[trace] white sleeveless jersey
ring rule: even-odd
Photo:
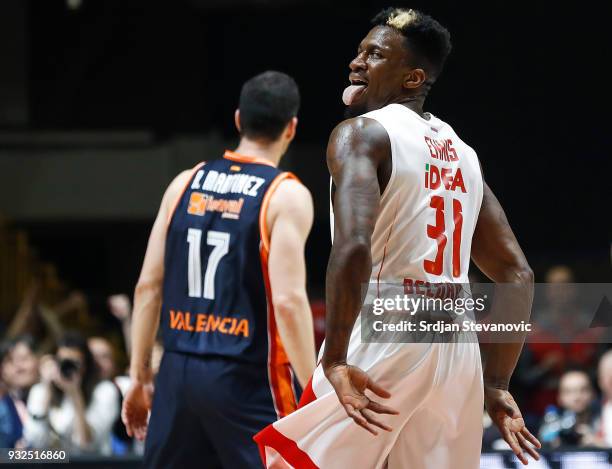
[[[371,280],[377,282],[467,283],[472,238],[482,201],[483,183],[480,167],[475,151],[460,139],[450,126],[432,115],[428,121],[401,104],[392,104],[361,116],[378,121],[387,131],[391,143],[392,171],[389,181],[381,197],[379,214],[372,237],[371,250],[373,266]],[[333,209],[331,219],[333,240]]]
[[[436,340],[433,333],[420,342],[405,343],[401,332],[390,340],[375,340],[369,322],[358,317],[353,326],[346,357],[346,362],[367,372],[373,380],[385,384],[392,395],[384,403],[399,411],[399,415],[382,421],[393,426],[394,432],[383,432],[375,438],[350,422],[320,364],[316,368],[297,410],[274,423],[255,436],[266,467],[359,467],[376,468],[389,467],[478,469],[482,436],[483,382],[478,342],[475,333],[464,333],[465,340]],[[374,297],[392,298],[391,293],[437,294],[438,283],[467,283],[471,242],[482,199],[483,185],[479,164],[474,150],[461,141],[451,127],[433,116],[428,121],[402,105],[393,104],[363,115],[380,122],[390,137],[393,168],[389,182],[381,198],[379,214],[372,237],[373,272],[365,303],[369,305]],[[451,288],[439,290],[441,294],[454,293]],[[319,354],[322,359],[324,344]]]

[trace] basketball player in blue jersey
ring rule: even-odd
[[[146,468],[248,468],[262,465],[252,436],[267,425],[295,410],[299,391],[306,384],[315,367],[315,356],[312,318],[306,293],[304,246],[312,225],[313,207],[309,191],[291,174],[276,168],[296,133],[299,92],[294,80],[281,72],[265,72],[244,83],[234,120],[242,138],[237,149],[178,175],[166,190],[150,237],[141,273],[135,292],[132,358],[130,372],[133,383],[124,401],[122,416],[129,434],[146,440],[144,462]],[[153,393],[150,358],[158,326],[161,326],[165,351]],[[146,418],[152,403],[149,423]]]

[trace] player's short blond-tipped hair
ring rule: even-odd
[[[387,25],[399,30],[403,29],[411,23],[416,22],[418,17],[416,11],[412,9],[401,9],[397,8],[392,12],[387,19]]]
[[[372,19],[372,23],[376,26],[387,26],[395,29],[403,35],[406,41],[406,45],[413,62],[411,65],[425,69],[429,76],[429,81],[433,82],[442,70],[445,62],[452,48],[449,31],[432,17],[414,9],[402,8],[385,8]]]

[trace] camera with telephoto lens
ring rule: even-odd
[[[576,430],[577,421],[576,414],[572,412],[566,411],[563,415],[560,420],[560,426],[559,437],[562,445],[569,446],[576,446],[580,444],[581,436]]]
[[[72,378],[74,374],[79,370],[80,365],[77,361],[70,359],[63,359],[59,361],[59,367],[60,373],[64,379],[68,379]]]

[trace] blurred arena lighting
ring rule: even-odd
[[[66,0],[66,5],[68,9],[73,10],[78,10],[82,5],[82,0]]]

